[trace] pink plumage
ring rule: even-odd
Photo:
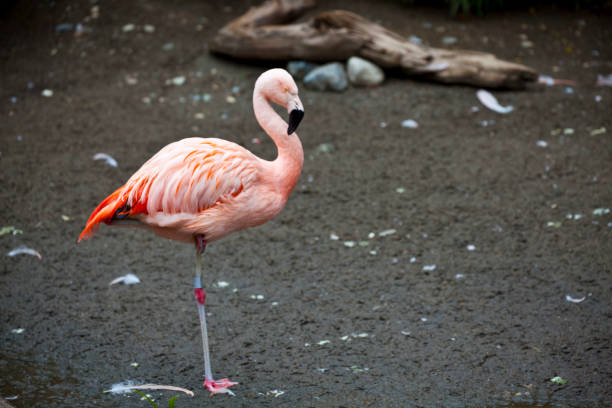
[[[212,393],[232,393],[228,388],[236,384],[227,379],[213,380],[210,364],[204,303],[206,296],[202,287],[202,256],[207,244],[238,230],[262,224],[274,217],[282,210],[299,177],[303,162],[303,150],[299,139],[294,132],[303,117],[303,109],[295,82],[287,72],[281,69],[273,69],[263,73],[256,82],[253,97],[254,112],[258,122],[276,144],[279,156],[273,161],[263,160],[237,144],[216,138],[188,138],[167,145],[150,159],[123,185],[101,202],[91,215],[78,241],[94,235],[100,223],[111,225],[127,225],[147,228],[164,237],[180,241],[196,243],[196,277],[194,281],[194,294],[198,304],[204,351],[205,387]],[[286,107],[290,115],[288,124],[271,108],[270,101]]]
[[[283,130],[288,127],[267,103],[277,95],[268,95],[270,86],[264,79],[274,76],[279,76],[286,80],[287,73],[282,70],[272,70],[263,74],[256,84],[253,100],[254,110],[260,124],[277,144],[279,152],[277,160],[271,162],[259,158],[237,144],[217,138],[188,138],[167,145],[144,164],[126,183],[100,204],[92,214],[78,240],[94,235],[98,226],[102,222],[112,225],[115,220],[134,219],[164,237],[185,242],[192,242],[196,234],[202,234],[208,244],[232,232],[264,223],[278,214],[284,205],[299,176],[303,160],[303,151],[297,134],[289,135]],[[297,96],[297,89],[293,83],[295,98],[288,110],[301,109],[302,105]],[[292,95],[288,88],[283,94]]]

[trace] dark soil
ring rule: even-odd
[[[222,24],[244,12],[253,1],[100,1],[100,18],[87,20],[93,1],[76,1],[22,1],[4,6],[0,28],[0,227],[12,225],[24,234],[0,236],[0,394],[16,407],[147,407],[139,396],[102,393],[113,384],[127,380],[186,387],[197,392],[195,397],[180,396],[177,407],[291,406],[460,407],[502,406],[591,407],[612,406],[612,214],[594,215],[594,209],[612,207],[612,88],[595,87],[596,75],[612,73],[612,26],[609,12],[539,8],[473,18],[449,18],[445,9],[410,8],[394,2],[327,2],[323,8],[348,8],[407,36],[414,33],[430,45],[441,46],[444,35],[458,38],[453,47],[488,51],[554,76],[578,81],[571,94],[562,86],[514,92],[494,92],[502,104],[515,106],[515,112],[502,116],[480,106],[471,87],[447,86],[393,77],[376,89],[351,89],[341,94],[317,93],[300,87],[307,114],[299,130],[306,156],[302,177],[281,216],[263,226],[244,231],[209,246],[205,257],[213,372],[239,382],[235,397],[209,395],[204,390],[198,318],[192,295],[193,248],[142,231],[102,227],[97,237],[77,245],[75,241],[92,209],[166,143],[190,136],[214,136],[238,142],[262,157],[274,158],[275,147],[254,121],[250,99],[255,78],[267,67],[233,62],[207,54],[207,43]],[[112,278],[132,272],[142,279],[141,285],[108,285]],[[43,257],[4,255],[21,244],[37,249]],[[59,23],[84,23],[84,33],[55,32]],[[100,151],[118,160],[117,169],[91,158]],[[150,392],[162,407],[175,392]],[[183,86],[166,86],[166,79],[186,75]],[[418,120],[418,129],[401,128],[404,119]],[[192,95],[211,94],[211,102],[193,101]],[[566,302],[566,295],[587,298],[581,303]],[[568,380],[564,386],[549,382],[556,375]],[[235,105],[225,100],[238,85]],[[131,33],[121,30],[129,22],[137,26]],[[521,47],[523,33],[534,48]],[[381,237],[377,233],[391,228],[397,232]],[[153,33],[144,32],[145,23],[156,27]],[[49,98],[40,95],[45,88],[55,93]]]

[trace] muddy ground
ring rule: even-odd
[[[307,112],[299,131],[306,157],[301,178],[282,215],[264,226],[238,233],[208,247],[205,260],[214,374],[240,382],[235,397],[210,397],[203,389],[199,326],[192,294],[193,248],[141,231],[102,227],[97,237],[77,245],[76,239],[92,209],[163,145],[188,136],[213,136],[232,140],[271,160],[276,148],[256,124],[251,107],[252,85],[265,66],[241,64],[209,55],[206,44],[220,26],[245,11],[252,2],[139,0],[135,1],[22,1],[3,11],[0,27],[0,195],[0,227],[13,226],[24,233],[0,236],[0,394],[16,407],[147,407],[139,396],[103,394],[112,384],[128,380],[186,387],[196,392],[195,398],[180,396],[177,407],[315,406],[483,407],[487,406],[612,407],[611,301],[612,297],[612,214],[604,214],[612,205],[612,88],[595,87],[596,75],[612,73],[610,11],[571,11],[545,6],[493,14],[483,18],[449,18],[444,9],[411,8],[395,2],[328,2],[324,8],[348,8],[407,36],[414,33],[430,45],[441,46],[445,35],[459,39],[453,47],[488,51],[556,77],[576,80],[578,85],[495,93],[503,105],[515,105],[515,111],[503,116],[480,106],[471,87],[441,85],[392,77],[376,89],[352,89],[339,94],[299,90]],[[128,272],[140,276],[141,284],[108,286],[111,280]],[[7,257],[6,252],[25,244],[43,255]],[[84,24],[83,34],[55,30],[61,23]],[[118,161],[116,169],[91,158],[102,151]],[[175,392],[150,392],[162,407]],[[165,85],[167,78],[186,76],[183,86]],[[418,129],[401,128],[404,119],[417,120]],[[568,380],[564,386],[549,382],[556,375]],[[99,4],[99,18],[91,18],[92,3]],[[566,302],[566,295],[587,299],[580,303]],[[225,102],[234,87],[236,103]],[[123,32],[125,24],[135,24],[134,31]],[[51,98],[40,95],[45,88],[53,91]],[[211,101],[195,100],[208,93]]]

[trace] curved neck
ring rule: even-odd
[[[287,136],[287,124],[272,108],[262,86],[256,86],[253,97],[253,102],[254,112],[257,120],[260,125],[272,139],[276,145],[278,150],[278,156],[274,161],[270,162],[271,168],[270,181],[275,183],[282,193],[288,196],[298,181],[304,159],[302,145],[296,133]]]

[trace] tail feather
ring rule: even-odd
[[[118,210],[125,206],[127,198],[127,194],[123,194],[125,186],[122,186],[102,201],[92,213],[88,220],[84,229],[78,238],[78,242],[94,235],[97,230],[100,223],[103,222],[109,224],[112,220]]]

